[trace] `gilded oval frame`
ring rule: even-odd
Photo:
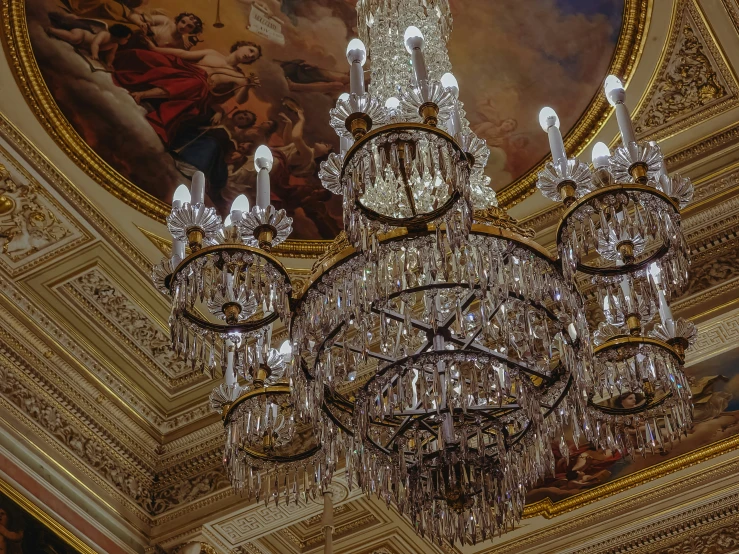
[[[140,189],[103,160],[80,136],[58,107],[47,86],[35,58],[28,30],[24,0],[1,0],[3,28],[2,37],[8,61],[18,85],[32,110],[47,132],[74,163],[111,194],[145,215],[163,223],[170,210],[169,205]],[[631,75],[641,55],[654,0],[625,0],[621,29],[608,70],[608,74],[615,74],[627,81]],[[604,125],[610,114],[610,107],[598,89],[588,106],[565,138],[565,145],[569,152],[579,153]],[[522,176],[498,192],[498,200],[501,207],[507,209],[521,202],[535,191],[537,174],[544,167],[545,157]],[[328,240],[288,240],[277,248],[275,253],[288,257],[307,258],[318,258],[332,241]]]

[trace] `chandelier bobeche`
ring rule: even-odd
[[[268,501],[292,500],[327,488],[342,458],[349,482],[397,507],[421,534],[437,542],[475,543],[511,529],[522,516],[526,491],[555,469],[554,445],[568,458],[568,437],[627,454],[662,451],[691,426],[690,386],[682,370],[685,350],[694,339],[695,329],[688,321],[673,318],[667,301],[687,284],[688,250],[680,229],[680,210],[693,196],[689,179],[667,175],[658,145],[635,141],[620,82],[607,79],[606,94],[615,107],[624,142],[611,156],[604,144],[595,145],[593,167],[566,155],[555,112],[546,107],[539,116],[552,148],[552,159],[539,175],[538,186],[545,196],[566,205],[557,233],[558,260],[532,240],[533,235],[499,208],[484,169],[490,150],[468,127],[446,49],[452,22],[447,0],[359,0],[359,37],[349,42],[350,92],[341,96],[328,118],[341,140],[341,150],[322,163],[319,175],[326,189],[342,195],[345,229],[316,264],[302,295],[292,298],[288,272],[269,251],[291,233],[291,219],[268,204],[271,156],[265,146],[256,151],[257,205],[249,212],[247,199],[238,199],[225,223],[203,203],[203,178],[194,179],[191,198],[176,199],[168,223],[174,239],[173,256],[154,268],[155,284],[172,297],[171,327],[174,350],[194,365],[214,373],[219,366],[227,379],[211,394],[211,404],[223,417],[226,435],[225,464],[236,491]],[[272,327],[280,319],[290,329],[290,342],[278,351],[271,348]],[[586,302],[598,303],[597,325],[591,330],[585,314]],[[371,86],[366,91],[363,68],[368,57],[365,43],[371,52]]]

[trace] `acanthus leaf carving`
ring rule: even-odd
[[[681,130],[697,123],[699,114],[701,119],[729,108],[737,102],[737,86],[716,45],[705,28],[693,3],[689,1],[682,1],[678,7],[679,12],[666,48],[668,52],[635,119],[635,132],[640,136],[656,139],[665,136],[677,128]],[[712,110],[708,115],[705,110]]]
[[[3,254],[16,262],[34,253],[57,243],[69,235],[70,231],[57,217],[51,209],[38,198],[38,192],[34,184],[17,183],[4,165],[0,164],[0,244]]]

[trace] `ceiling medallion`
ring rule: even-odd
[[[421,534],[436,542],[474,544],[511,529],[522,517],[526,490],[554,470],[553,443],[566,453],[565,430],[569,425],[576,439],[628,454],[664,451],[691,423],[690,391],[682,369],[684,353],[696,335],[693,325],[671,315],[668,299],[687,284],[688,250],[680,228],[680,209],[691,199],[692,187],[686,178],[666,175],[659,146],[635,141],[621,83],[610,77],[606,82],[607,97],[615,107],[624,145],[613,154],[597,145],[592,167],[566,155],[555,111],[544,108],[539,121],[549,136],[553,159],[538,176],[542,194],[567,206],[558,231],[559,259],[554,259],[499,207],[482,174],[489,152],[465,121],[445,47],[451,20],[446,0],[384,2],[360,1],[360,29],[374,53],[370,90],[364,86],[365,45],[356,38],[349,43],[350,92],[340,98],[329,119],[342,140],[342,152],[322,164],[324,187],[342,193],[345,231],[315,267],[302,295],[292,299],[289,275],[270,251],[290,235],[292,221],[269,204],[271,154],[265,146],[257,150],[257,207],[239,197],[225,222],[203,204],[202,177],[177,194],[168,223],[174,239],[173,255],[154,269],[154,282],[172,297],[171,330],[174,350],[195,366],[226,378],[213,392],[210,404],[223,416],[226,438],[224,462],[236,491],[276,503],[327,490],[338,464],[343,463],[350,481],[399,509]],[[603,321],[591,330],[575,276],[587,273],[597,288]],[[279,319],[290,328],[290,342],[277,351],[271,348],[272,325]]]

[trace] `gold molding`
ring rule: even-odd
[[[548,498],[539,501],[525,507],[523,517],[527,518],[541,515],[547,519],[566,513],[605,498],[668,475],[699,463],[732,451],[739,448],[739,436],[734,436],[681,455],[599,486],[557,502],[553,502]]]
[[[76,550],[81,554],[96,554],[96,551],[71,532],[65,527],[15,489],[7,482],[0,477],[0,493],[7,496],[35,519],[42,525],[49,529],[61,540]]]
[[[0,12],[2,16],[2,43],[17,84],[33,112],[46,131],[70,159],[97,183],[114,196],[144,214],[163,223],[170,210],[169,205],[137,187],[102,159],[80,136],[60,110],[46,84],[34,55],[28,30],[24,0],[2,0]],[[309,258],[319,256],[331,241],[325,240],[287,240],[275,252],[286,257]]]
[[[621,31],[606,75],[615,74],[627,82],[635,69],[642,54],[653,7],[653,0],[625,0]],[[611,108],[599,87],[586,110],[564,139],[566,150],[574,155],[579,155],[605,124],[611,113]],[[549,155],[548,153],[538,164],[521,177],[498,192],[497,197],[500,206],[505,209],[511,208],[535,192],[538,172],[542,170]]]
[[[43,78],[33,53],[25,13],[25,3],[21,0],[1,0],[3,26],[2,39],[17,83],[33,112],[48,133],[65,153],[94,180],[116,197],[153,219],[163,222],[169,211],[169,205],[141,190],[115,170],[88,146],[62,113],[53,98]],[[640,57],[652,7],[653,0],[625,0],[621,31],[608,71],[628,80]],[[610,108],[598,89],[581,119],[566,138],[567,149],[578,154],[600,129],[610,115]],[[536,175],[543,165],[543,160],[523,176],[497,194],[502,208],[511,208],[535,191]],[[312,241],[292,240],[285,243],[275,252],[284,256],[301,258],[318,257],[331,241]]]

